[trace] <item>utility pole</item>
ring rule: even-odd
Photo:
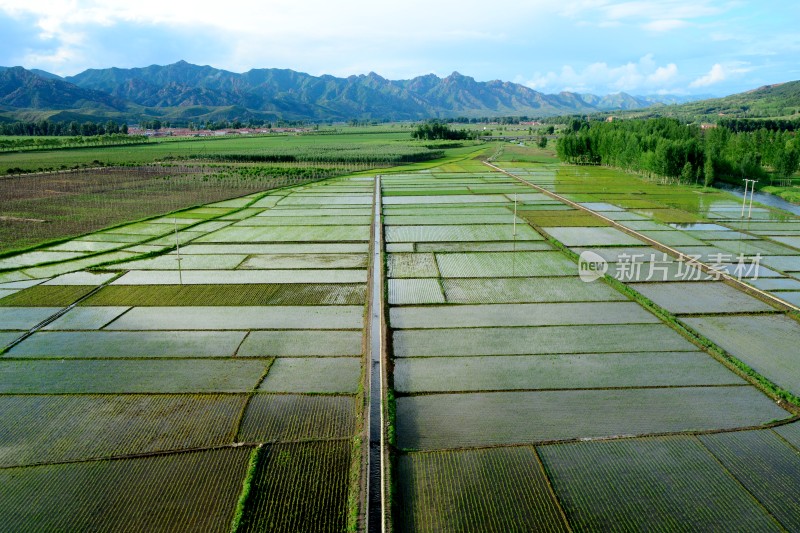
[[[751,218],[753,196],[755,184],[759,180],[744,179],[745,185],[745,190],[743,200],[742,208],[740,218],[744,218],[745,205],[747,204],[747,199],[748,185],[750,188],[750,197],[748,213],[748,218]]]
[[[517,193],[515,193],[514,196],[514,207],[513,228],[513,236],[516,237],[516,229],[517,209]]]
[[[177,224],[177,217],[174,218],[174,231],[175,233],[177,261],[179,277],[179,285],[183,286],[182,285],[182,274],[181,261],[179,240]]]
[[[752,218],[751,217],[752,207],[753,197],[756,180],[752,180],[752,182],[750,194],[750,199],[748,211],[748,219]]]

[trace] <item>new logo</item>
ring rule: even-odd
[[[578,266],[580,279],[587,283],[592,282],[604,276],[608,270],[608,263],[603,257],[592,251],[586,250],[580,254]]]

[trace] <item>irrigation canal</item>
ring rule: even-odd
[[[381,219],[381,193],[380,176],[376,176],[373,209],[372,248],[371,275],[370,279],[371,287],[369,342],[370,346],[369,403],[368,411],[369,421],[369,456],[367,496],[368,500],[367,531],[372,533],[385,531],[385,503],[384,460],[385,455],[383,405],[384,390],[383,351],[384,294],[383,285],[383,229]]]

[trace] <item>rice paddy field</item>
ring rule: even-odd
[[[572,210],[584,217],[595,215],[608,226],[599,229],[613,230],[624,238],[600,237],[595,226],[561,228],[551,222],[554,218],[540,218],[535,211],[527,220],[575,254],[591,252],[601,256],[609,265],[608,273],[665,311],[690,330],[715,343],[717,347],[781,388],[797,396],[800,392],[795,343],[800,336],[797,323],[800,283],[800,243],[795,239],[800,233],[800,217],[778,209],[762,206],[746,207],[726,193],[715,190],[657,185],[610,169],[506,167],[508,171],[528,182],[574,203]],[[651,239],[684,256],[707,264],[712,271],[705,272],[664,252],[664,248],[654,249],[646,239]],[[745,284],[744,291],[721,279],[721,272]],[[747,286],[758,290],[748,294]],[[580,229],[580,238],[572,234]]]
[[[397,168],[382,174],[353,175],[241,196],[115,227],[0,259],[0,522],[13,531],[373,531],[364,508],[374,492],[364,441],[375,430],[385,438],[392,462],[384,469],[386,531],[794,531],[800,529],[800,371],[797,296],[800,292],[800,218],[759,205],[743,220],[734,197],[701,189],[660,186],[605,169],[505,162],[500,169],[464,158],[421,169]],[[376,425],[369,407],[371,373],[381,372],[386,419]],[[608,264],[605,276],[583,279],[577,258],[586,251]],[[718,279],[675,256],[683,253],[745,282]],[[377,342],[384,359],[369,362]]]
[[[737,251],[760,251],[765,264],[756,264],[750,277],[792,282],[800,249],[734,223],[733,201],[727,195],[661,188],[618,173],[530,164],[503,163],[506,174],[484,165],[464,162],[460,166],[382,178],[394,411],[395,477],[394,526],[398,531],[665,530],[796,530],[793,512],[800,499],[784,487],[800,488],[800,448],[780,433],[795,435],[796,408],[764,393],[763,381],[792,396],[800,392],[795,344],[800,337],[800,325],[791,311],[791,291],[770,290],[766,297],[747,293],[733,283],[705,278],[706,273],[663,252],[664,246],[687,252],[733,275],[752,266],[753,257],[738,258]],[[577,257],[589,250],[608,263],[607,276],[588,283],[580,278]],[[789,215],[759,207],[753,212],[776,224],[768,231],[785,231],[800,222]],[[745,282],[759,288],[758,278]]]
[[[317,185],[261,192],[91,234],[55,246],[1,259],[0,342],[7,348],[0,359],[0,433],[1,521],[13,530],[192,531],[342,531],[357,528],[361,457],[365,312],[374,178],[332,179]]]

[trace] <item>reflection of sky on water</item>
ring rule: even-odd
[[[711,223],[670,223],[668,225],[674,228],[685,231],[730,231],[730,228]]]
[[[773,195],[757,192],[753,193],[753,201],[761,203],[772,207],[776,207],[797,215],[800,215],[800,206],[793,204]],[[744,188],[737,188],[723,185],[722,188],[728,192],[737,196],[742,199],[744,195]]]

